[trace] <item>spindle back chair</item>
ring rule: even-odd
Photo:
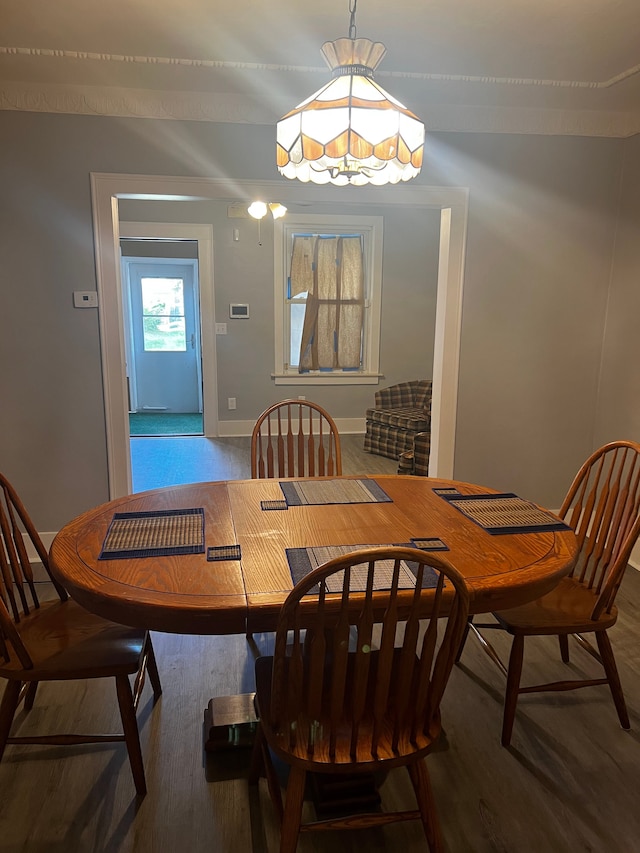
[[[253,429],[251,443],[251,478],[338,476],[342,473],[341,451],[339,433],[331,416],[319,405],[309,401],[285,400],[268,407],[259,417]]]
[[[51,573],[46,549],[18,494],[6,477],[0,474],[0,677],[8,680],[0,706],[0,761],[8,744],[69,744],[126,741],[137,794],[143,796],[147,791],[136,716],[136,710],[147,670],[156,699],[162,692],[150,636],[146,631],[121,626],[90,613],[73,601]],[[22,700],[27,711],[33,707],[39,682],[114,677],[124,734],[54,734],[10,737],[15,714]],[[25,542],[29,540],[43,567],[56,597],[52,600],[41,601]],[[129,678],[130,674],[136,676],[133,692]]]
[[[441,850],[442,839],[427,770],[424,760],[441,733],[440,705],[468,615],[469,598],[464,579],[445,558],[412,548],[382,547],[358,551],[325,563],[299,582],[288,596],[278,617],[274,655],[256,660],[256,707],[259,723],[251,778],[255,781],[263,768],[281,825],[281,852],[295,851],[299,831],[343,827],[358,828],[411,819],[421,819],[431,850]],[[360,774],[406,765],[418,803],[417,810],[366,814],[300,825],[306,772]],[[269,750],[291,767],[284,808]],[[424,588],[427,578],[434,588]]]
[[[628,714],[611,644],[607,632],[617,621],[616,596],[622,582],[631,552],[640,534],[640,443],[621,440],[606,444],[589,456],[578,472],[563,502],[559,515],[575,531],[579,547],[578,556],[572,573],[561,581],[555,589],[536,601],[514,608],[493,613],[497,623],[468,624],[471,630],[487,653],[507,677],[502,734],[502,745],[510,745],[518,696],[525,693],[563,691],[608,684],[623,729],[630,727]],[[536,635],[554,635],[558,637],[562,662],[570,663],[568,636],[573,636],[580,646],[601,664],[604,670],[603,677],[573,679],[521,687],[525,637]],[[508,667],[504,665],[495,649],[478,628],[504,630],[513,637]],[[584,637],[588,632],[595,635],[597,649]]]

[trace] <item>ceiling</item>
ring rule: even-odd
[[[121,0],[0,0],[0,109],[271,124],[331,78],[319,49],[324,42],[349,35],[349,0]],[[356,16],[357,36],[383,42],[388,50],[375,75],[377,82],[417,113],[429,130],[527,133],[625,137],[640,132],[640,0],[394,0],[360,0]]]

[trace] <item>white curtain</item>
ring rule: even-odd
[[[314,236],[294,236],[291,269],[291,297],[306,292],[307,298],[299,362],[299,373],[310,370],[359,368],[361,364],[364,309],[364,269],[362,240],[360,236],[324,237]]]

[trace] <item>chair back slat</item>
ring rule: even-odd
[[[12,648],[23,666],[28,669],[33,667],[31,658],[19,635],[18,625],[22,619],[40,606],[32,569],[25,541],[26,535],[62,601],[69,597],[52,576],[49,569],[47,552],[34,525],[16,491],[4,475],[0,474],[0,655],[9,663]]]
[[[266,455],[268,469],[273,469],[274,461],[274,451],[271,433],[271,424],[269,420],[267,424],[268,432],[268,437]],[[260,477],[265,478],[265,473],[262,443],[260,444]]]
[[[445,557],[411,548],[389,547],[362,550],[327,562],[298,583],[282,607],[276,631],[271,697],[271,722],[284,748],[300,756],[338,765],[394,758],[425,746],[425,736],[437,722],[440,703],[466,623],[470,598],[463,578]],[[423,578],[434,570],[437,586],[423,589]],[[379,580],[383,573],[392,577],[381,589]],[[407,577],[414,579],[407,587]],[[306,631],[304,642],[299,636]]]
[[[336,621],[332,631],[331,653],[328,682],[330,731],[329,746],[329,753],[332,758],[335,754],[336,742],[336,736],[339,720],[342,714],[346,693],[347,667],[349,652],[350,628],[348,613],[350,581],[350,568],[346,567],[344,571],[340,605]]]
[[[47,552],[28,514],[17,493],[6,477],[0,474],[0,570],[2,597],[10,610],[14,621],[18,622],[21,614],[28,615],[32,609],[39,607],[39,602],[30,561],[25,543],[25,535],[30,542],[61,597],[67,596],[53,579],[49,571]]]
[[[640,444],[630,441],[616,441],[603,446],[589,457],[578,472],[569,490],[559,513],[576,532],[580,551],[572,575],[596,594],[597,598],[592,617],[596,619],[605,612],[610,612],[633,547],[640,533]]]
[[[327,639],[321,621],[317,626],[313,624],[307,632],[305,638],[305,652],[308,662],[307,707],[314,718],[319,718],[321,714],[324,664],[327,652]],[[325,590],[321,588],[320,593],[321,597],[325,595]]]
[[[324,435],[324,427],[323,420],[320,418],[318,434],[318,465],[321,470],[327,470],[327,473],[331,474],[333,472],[326,467],[325,460]],[[310,458],[313,459],[316,453],[312,452],[310,454]],[[310,436],[310,443],[312,440],[312,436]],[[310,414],[310,420],[311,418],[311,412]]]
[[[17,527],[8,490],[3,488],[3,500],[0,504],[0,527],[2,538],[2,549],[1,560],[4,589],[14,620],[19,621],[20,611],[16,598],[16,592],[22,605],[22,612],[27,615],[32,607],[37,607],[38,603],[29,563],[25,551],[21,532]],[[31,606],[28,602],[24,583],[28,583],[32,597]]]
[[[388,701],[393,667],[398,624],[398,604],[397,597],[401,559],[395,558],[389,600],[382,621],[382,630],[373,704],[373,729],[371,739],[371,753],[376,757],[383,724],[386,718]],[[369,563],[370,573],[373,565]]]
[[[361,721],[363,720],[367,707],[367,687],[370,675],[371,654],[373,643],[374,620],[373,587],[374,572],[368,572],[364,601],[360,612],[355,620],[355,629],[358,640],[355,650],[355,672],[352,689],[353,693],[353,704],[352,713],[353,723],[349,751],[351,758],[355,760],[357,753],[357,744]]]
[[[340,441],[337,428],[331,416],[320,406],[309,401],[285,400],[271,406],[260,415],[253,429],[251,443],[251,477],[256,478],[332,476],[342,474]]]

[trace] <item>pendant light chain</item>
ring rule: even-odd
[[[356,37],[356,27],[355,20],[357,5],[357,0],[350,0],[349,3],[350,18],[349,33],[349,38],[355,41]]]

